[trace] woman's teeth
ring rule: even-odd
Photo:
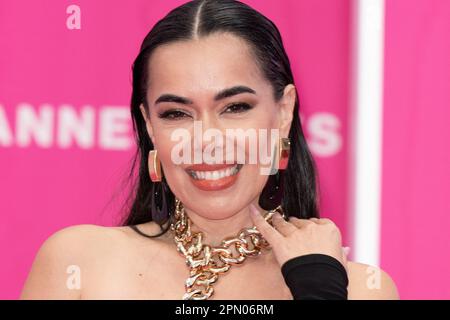
[[[224,169],[213,171],[198,171],[188,170],[188,171],[191,176],[192,177],[197,180],[218,180],[225,177],[232,176],[238,173],[240,169],[241,169],[243,165],[241,164],[236,164],[235,166]]]

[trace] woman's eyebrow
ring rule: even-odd
[[[255,90],[252,89],[246,86],[238,85],[240,86],[236,86],[222,90],[218,93],[216,95],[214,98],[215,102],[216,101],[233,96],[238,94],[245,93],[249,93],[256,94]]]
[[[240,86],[234,86],[230,88],[223,89],[215,95],[214,100],[216,101],[230,97],[239,94],[243,93],[247,93],[256,94],[255,90],[252,89],[246,86],[238,85]],[[163,102],[173,102],[183,104],[190,104],[194,103],[190,99],[172,94],[162,94],[155,102],[155,104]]]

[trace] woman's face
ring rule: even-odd
[[[226,136],[226,129],[242,129],[244,133],[249,129],[259,134],[260,129],[278,129],[280,137],[287,137],[291,123],[296,91],[292,85],[287,86],[283,97],[279,102],[274,101],[272,86],[262,75],[248,46],[243,40],[230,34],[223,33],[186,41],[179,41],[158,47],[153,53],[149,62],[149,73],[147,97],[149,108],[149,115],[146,119],[148,132],[160,159],[163,173],[173,193],[181,200],[185,207],[208,219],[224,219],[242,210],[252,202],[256,204],[268,177],[259,170],[269,165],[250,163],[249,139],[245,141],[245,149],[238,149],[237,139],[227,145],[225,141],[231,142]],[[173,154],[185,155],[180,149],[181,141],[179,137],[174,141],[172,134],[181,129],[186,133],[184,142],[189,141],[188,148],[191,154],[189,163],[175,164]],[[212,144],[218,140],[200,141],[196,145],[193,140],[209,129],[215,129],[223,134],[223,148],[218,144]],[[207,160],[201,159],[202,165],[194,163],[194,152],[202,156],[222,154],[222,166],[204,165]],[[246,164],[237,167],[237,155],[238,151],[245,151]],[[233,164],[225,161],[231,146],[234,150]],[[237,86],[241,88],[217,97],[218,93]],[[200,135],[194,136],[194,127],[198,128],[201,123]],[[270,133],[268,138],[266,142],[270,144]],[[145,117],[144,107],[140,107]]]

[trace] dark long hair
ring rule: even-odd
[[[137,163],[139,163],[138,175],[134,182],[128,201],[129,204],[123,225],[134,225],[151,221],[157,222],[163,230],[163,224],[170,218],[156,219],[152,210],[152,202],[159,201],[164,195],[169,214],[174,210],[174,195],[168,187],[155,192],[156,183],[166,186],[166,181],[154,183],[150,180],[148,172],[148,154],[153,146],[146,129],[145,121],[140,111],[140,105],[143,104],[148,112],[146,97],[148,82],[148,62],[153,51],[160,45],[205,36],[218,32],[227,32],[244,39],[251,49],[257,63],[263,74],[272,85],[275,101],[279,101],[283,94],[285,86],[294,82],[289,60],[283,45],[281,35],[273,22],[244,3],[232,0],[195,0],[173,9],[152,28],[143,41],[138,55],[133,64],[133,84],[131,102],[131,112],[136,141],[138,148],[134,157],[130,176],[132,180]],[[281,203],[286,215],[301,218],[318,217],[318,190],[316,172],[316,166],[306,143],[299,117],[299,103],[296,99],[292,124],[289,134],[291,149],[288,166],[282,175],[284,188],[282,190]],[[273,182],[269,176],[268,184]],[[160,235],[166,233],[168,227]]]

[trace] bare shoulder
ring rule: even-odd
[[[21,299],[80,299],[82,293],[81,289],[77,291],[76,278],[77,271],[84,270],[93,270],[92,265],[99,264],[112,257],[122,250],[127,252],[127,246],[131,247],[136,238],[134,231],[127,227],[106,227],[94,225],[76,225],[59,230],[50,236],[41,246],[37,253],[29,274],[22,291],[21,295]]]
[[[349,261],[347,263],[349,282],[348,291],[349,299],[364,300],[375,300],[379,299],[384,300],[391,300],[399,299],[399,296],[397,288],[392,278],[383,270],[377,267],[365,264]]]

